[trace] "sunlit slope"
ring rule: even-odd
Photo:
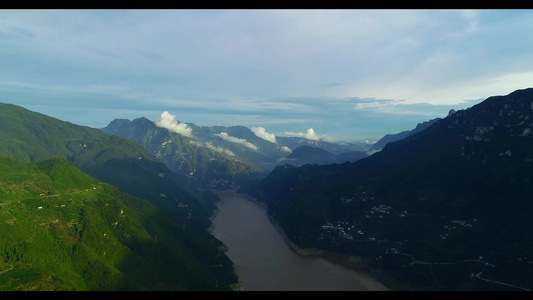
[[[109,135],[98,129],[77,125],[59,120],[39,113],[33,112],[19,106],[0,103],[0,155],[33,162],[51,158],[62,158],[67,159],[83,171],[100,180],[118,187],[121,191],[147,199],[159,206],[174,210],[178,203],[194,207],[193,215],[199,217],[194,219],[204,223],[203,227],[208,227],[210,222],[205,222],[213,211],[215,207],[216,196],[206,189],[185,177],[172,173],[164,164],[142,147],[126,139],[116,136]]]
[[[183,224],[178,224],[160,209],[145,200],[119,192],[117,188],[97,180],[81,172],[71,163],[62,159],[52,159],[37,163],[31,163],[0,157],[0,253],[0,290],[227,290],[236,279],[232,274],[231,263],[223,256],[217,261],[205,253],[189,246],[192,238]]]

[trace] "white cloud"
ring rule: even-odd
[[[297,136],[305,138],[310,140],[314,140],[316,141],[320,140],[320,137],[315,133],[313,128],[309,128],[306,133],[296,132],[285,132],[284,134],[292,136]]]
[[[251,130],[257,136],[265,140],[269,141],[273,143],[277,143],[276,140],[275,135],[271,133],[267,133],[264,127],[252,127]]]
[[[178,123],[174,115],[170,114],[168,111],[164,111],[161,115],[161,119],[155,123],[159,127],[166,128],[171,131],[185,136],[190,137],[192,136],[192,128],[191,128],[186,124],[182,123]]]
[[[432,109],[423,111],[405,104],[463,105],[463,101],[510,93],[514,90],[530,87],[533,76],[528,69],[533,63],[530,34],[533,22],[533,10],[357,10],[214,10],[0,10],[0,38],[4,55],[0,59],[0,92],[3,98],[20,104],[52,102],[59,107],[89,105],[96,108],[152,110],[155,121],[163,110],[187,112],[179,117],[194,124],[263,126],[276,133],[294,129],[297,124],[326,124],[319,129],[335,137],[354,135],[377,137],[396,128],[389,121],[370,117],[376,112],[409,117],[402,127],[436,116]],[[386,102],[356,105],[351,102],[315,101],[311,97],[337,99],[350,97],[403,100],[395,104]],[[87,119],[91,126],[103,127],[107,124],[92,125],[98,119],[104,119],[101,114],[88,115],[87,110],[80,109],[69,120]],[[264,132],[260,137],[275,143],[275,136]],[[118,117],[110,113],[102,123]]]
[[[242,144],[254,150],[256,150],[259,148],[253,144],[249,142],[245,139],[241,139],[231,136],[229,136],[226,132],[222,132],[218,134],[216,134],[216,135],[227,141],[238,143]]]
[[[215,146],[210,142],[201,142],[192,140],[188,142],[198,147],[206,147],[214,151],[220,152],[230,156],[235,156],[235,153],[227,149],[220,147]]]
[[[333,143],[338,141],[334,138],[326,134],[322,135],[320,135],[316,134],[313,128],[308,128],[306,133],[300,132],[284,132],[285,135],[291,136],[295,136],[305,138],[310,140],[319,141],[321,140],[324,141]]]
[[[289,147],[285,146],[284,145],[281,149],[284,151],[288,152],[292,152],[292,151]]]

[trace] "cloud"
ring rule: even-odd
[[[206,147],[214,151],[220,152],[230,156],[235,156],[235,153],[227,149],[220,147],[213,146],[211,142],[200,142],[192,140],[193,141],[189,141],[189,143],[194,145],[198,147]]]
[[[281,149],[284,151],[288,152],[292,152],[292,150],[286,146],[283,146]]]
[[[227,141],[238,143],[242,144],[254,150],[257,150],[258,148],[258,147],[249,142],[248,143],[246,139],[241,139],[231,136],[229,136],[226,132],[222,132],[218,134],[216,134],[216,135]]]
[[[308,128],[306,133],[300,132],[284,132],[285,135],[302,137],[310,140],[319,141],[321,140],[324,141],[333,143],[338,141],[337,140],[327,135],[328,134],[320,135],[316,134],[313,128]]]
[[[261,127],[252,127],[251,130],[257,136],[265,140],[269,141],[273,143],[277,143],[276,139],[274,134],[268,133],[266,132],[265,128]]]
[[[56,106],[61,108],[78,106],[109,109],[107,115],[91,114],[81,108],[66,119],[101,128],[117,116],[112,109],[140,109],[153,111],[152,119],[157,120],[162,110],[179,111],[180,118],[194,124],[230,126],[236,125],[268,127],[271,132],[304,131],[310,124],[337,138],[379,137],[394,130],[405,130],[425,120],[444,115],[449,107],[410,106],[406,104],[431,103],[436,106],[463,106],[463,101],[505,94],[531,85],[533,74],[527,67],[533,65],[533,53],[530,49],[533,10],[246,10],[0,10],[0,39],[2,43],[0,90],[2,98],[24,104]],[[403,99],[401,103],[386,102],[356,105],[351,97],[381,99]],[[275,136],[267,137],[265,131],[262,138],[274,142]],[[373,113],[388,113],[385,119]]]
[[[164,111],[161,115],[161,119],[155,123],[159,127],[166,128],[171,131],[180,134],[184,136],[191,137],[192,135],[192,128],[191,128],[186,124],[182,123],[178,123],[174,115],[170,114],[168,111]]]
[[[315,133],[313,128],[309,128],[306,133],[296,132],[285,132],[284,134],[292,136],[297,136],[305,138],[310,140],[314,140],[316,141],[320,140],[320,137]]]

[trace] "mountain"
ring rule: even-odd
[[[186,177],[171,172],[164,164],[142,147],[124,138],[107,134],[98,129],[77,125],[63,121],[13,105],[0,103],[0,155],[28,161],[40,161],[51,158],[63,158],[69,160],[81,170],[100,180],[118,187],[122,191],[149,200],[159,206],[164,206],[170,209],[175,209],[176,203],[181,202],[194,208],[194,214],[202,215],[202,219],[209,218],[215,208],[216,195]]]
[[[399,133],[393,134],[387,134],[376,142],[370,149],[374,151],[378,151],[384,148],[387,143],[397,141],[405,138],[413,134],[421,131],[425,129],[442,118],[436,118],[431,120],[417,124],[417,125],[414,129],[407,131],[403,131]],[[448,116],[456,112],[453,109],[449,111]]]
[[[313,163],[322,164],[326,164],[335,162],[336,157],[335,155],[327,151],[320,148],[308,146],[300,146],[293,150],[293,151],[286,159],[287,163],[294,164],[292,165],[298,166],[306,164],[315,164]]]
[[[115,187],[97,180],[82,172],[71,163],[63,159],[50,159],[35,163],[0,157],[0,236],[0,291],[94,291],[141,290],[231,290],[231,285],[237,282],[231,261],[225,256],[215,257],[199,244],[192,242],[196,237],[162,210],[145,200],[121,192]],[[211,264],[219,264],[218,268],[209,268]]]
[[[533,226],[533,188],[531,184],[533,177],[533,89],[524,89],[502,96],[494,96],[466,110],[460,110],[401,140],[388,143],[383,150],[353,163],[326,165],[305,165],[298,168],[290,166],[277,167],[253,190],[252,195],[267,204],[269,216],[283,229],[288,239],[300,250],[321,249],[319,253],[335,253],[346,257],[347,261],[361,260],[361,265],[392,287],[399,289],[492,290],[533,290],[533,240],[530,231]]]
[[[190,248],[194,250],[197,256],[206,256],[201,260],[208,265],[211,272],[226,272],[207,261],[226,256],[219,247],[220,242],[208,232],[211,223],[210,219],[216,207],[217,196],[208,189],[187,177],[172,172],[154,156],[137,144],[121,137],[109,135],[98,129],[77,125],[59,120],[13,105],[0,103],[0,156],[31,162],[37,162],[57,158],[66,159],[82,171],[100,181],[116,186],[122,192],[147,200],[160,209],[176,223],[188,228],[177,237],[187,242]]]
[[[312,140],[304,138],[298,137],[290,137],[280,136],[275,138],[281,146],[285,146],[291,149],[295,149],[301,146],[309,146],[319,148],[334,154],[338,154],[350,152],[354,151],[358,151],[363,152],[367,150],[365,147],[351,143],[346,142],[338,143],[329,142],[323,141]]]
[[[240,144],[236,146],[224,144],[222,138],[218,137],[219,141],[214,144],[212,140],[200,139],[194,139],[171,131],[165,128],[158,127],[155,123],[143,117],[132,121],[121,119],[113,120],[109,125],[102,129],[106,133],[123,137],[136,143],[144,148],[154,155],[172,171],[194,179],[199,182],[208,184],[210,187],[225,188],[235,185],[240,185],[250,178],[254,179],[264,176],[263,169],[253,162],[235,155],[236,147],[247,147]],[[194,135],[199,134],[198,130],[194,130]]]
[[[226,147],[235,153],[237,156],[254,162],[266,171],[271,171],[275,166],[275,162],[279,159],[284,157],[290,152],[276,141],[267,140],[256,135],[250,128],[243,126],[231,126],[227,127],[223,126],[197,126],[193,124],[189,124],[193,129],[193,134],[197,139],[202,141],[211,142],[215,145]],[[243,147],[243,142],[249,143],[248,146]],[[239,142],[235,142],[237,138]]]
[[[354,161],[366,156],[362,146],[351,143],[333,143],[321,141],[316,141],[298,137],[277,137],[273,140],[268,140],[259,136],[250,129],[244,126],[198,126],[192,123],[185,123],[191,130],[191,136],[185,136],[158,126],[146,118],[142,117],[134,120],[117,119],[112,121],[102,130],[108,134],[117,135],[137,143],[149,151],[164,163],[170,169],[175,172],[198,180],[216,188],[242,187],[263,178],[278,165],[286,163],[300,164],[311,163],[335,163],[347,161]],[[298,152],[308,152],[314,150],[302,150],[312,146],[316,151],[333,152],[331,160],[309,154],[300,153],[292,154],[290,148],[295,150],[302,147]],[[300,161],[296,156],[302,156]]]
[[[336,155],[320,148],[309,146],[299,146],[289,155],[285,159],[278,160],[278,164],[290,164],[296,166],[301,166],[307,164],[317,164],[321,165],[328,164],[343,163],[347,161],[353,162],[358,160],[367,156],[366,152],[357,151],[353,151]]]

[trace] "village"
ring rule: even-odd
[[[333,241],[338,237],[355,242],[392,242],[399,246],[385,248],[383,255],[398,255],[407,257],[412,261],[404,267],[419,265],[451,265],[465,263],[478,263],[487,268],[495,268],[496,266],[483,260],[483,256],[481,255],[475,258],[467,258],[455,261],[422,261],[409,254],[402,252],[397,248],[408,240],[402,242],[389,240],[385,237],[377,237],[363,228],[364,222],[359,222],[355,220],[337,220],[328,222],[321,226],[320,240],[329,240]],[[396,211],[390,205],[378,204],[370,205],[368,202],[370,208],[362,213],[365,219],[392,217],[405,218],[410,215],[407,210]],[[477,217],[470,220],[452,220],[442,227],[442,231],[439,235],[440,240],[447,240],[455,234],[462,233],[473,228],[478,221]],[[360,186],[360,190],[351,196],[338,198],[343,205],[350,205],[356,202],[366,202],[375,198],[370,196]],[[499,281],[482,277],[484,270],[476,273],[472,273],[470,277],[495,284],[502,285],[522,290],[530,291],[529,289]],[[518,257],[515,259],[521,263],[533,264],[533,259],[526,257]],[[375,260],[381,260],[384,256],[376,254]]]

